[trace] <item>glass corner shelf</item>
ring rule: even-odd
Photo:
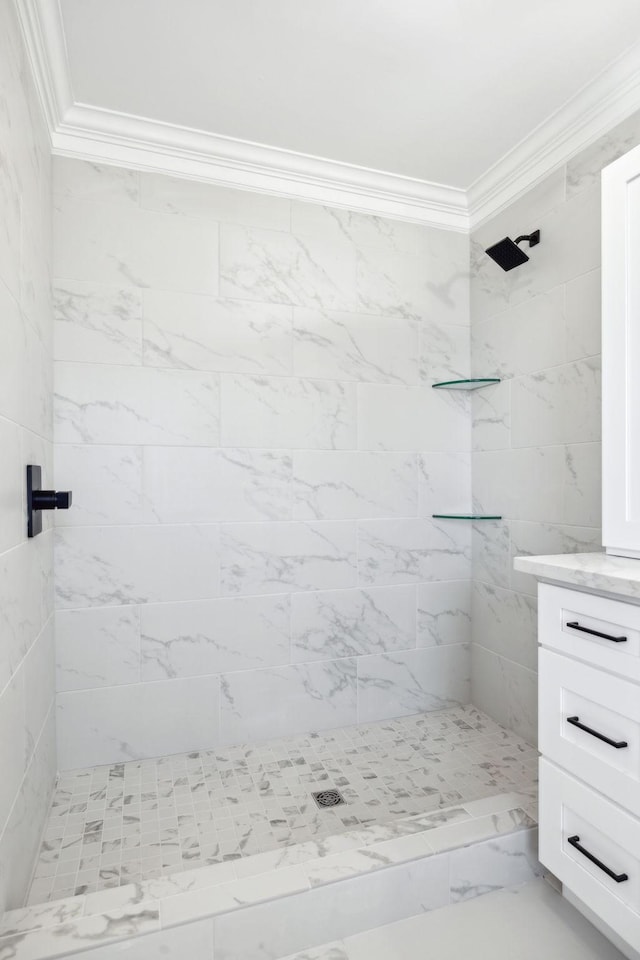
[[[470,390],[475,390],[487,385],[501,382],[499,378],[473,378],[469,379],[465,379],[445,381],[432,384],[433,389]]]
[[[502,520],[502,515],[490,515],[468,514],[461,513],[459,514],[446,514],[433,514],[431,518],[440,519],[455,519],[470,520],[474,521],[479,520]]]

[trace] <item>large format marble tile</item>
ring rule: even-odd
[[[72,509],[68,511],[57,511],[55,516],[56,526],[74,526],[139,523],[144,519],[143,488],[143,448],[132,445],[112,445],[80,443],[72,444],[56,443],[55,448],[55,488],[73,491]]]
[[[138,365],[142,362],[142,296],[140,291],[127,287],[90,282],[69,280],[56,282],[53,287],[54,327],[54,359],[61,361],[70,361]]]
[[[145,516],[149,522],[170,523],[206,523],[218,521],[290,520],[292,511],[292,457],[288,451],[226,448],[222,449],[187,447],[145,447],[143,455]]]
[[[473,586],[472,603],[472,633],[474,642],[495,653],[532,670],[537,669],[537,600],[535,596],[529,596],[500,588],[477,580]]]
[[[471,529],[466,521],[438,521],[423,519],[386,519],[362,521],[358,522],[358,573],[361,583],[378,585],[416,582],[421,581],[463,579],[469,577],[471,556]]]
[[[601,170],[640,143],[640,112],[636,111],[615,127],[579,153],[567,163],[567,197],[572,197],[584,190],[599,186]]]
[[[293,592],[356,586],[356,525],[348,522],[292,522],[264,524],[223,524],[221,535],[221,575],[223,595],[281,593],[286,589]]]
[[[471,505],[471,457],[467,451],[452,453],[431,452],[418,454],[418,480],[419,516],[430,517],[435,513],[468,513]]]
[[[600,395],[600,358],[590,358],[516,379],[512,385],[512,446],[516,447],[560,443],[571,443],[597,441],[601,436]]]
[[[216,445],[219,435],[219,403],[217,374],[94,364],[58,363],[56,367],[56,440],[63,443],[146,444],[171,444]]]
[[[470,433],[469,398],[464,395],[453,396],[442,391],[435,391],[429,386],[402,386],[364,383],[358,385],[358,445],[359,449],[384,450],[412,450],[462,452],[468,449]]]
[[[338,248],[324,237],[315,238],[315,242],[304,242],[292,233],[246,227],[241,225],[222,224],[220,240],[220,292],[223,296],[235,298],[338,310],[351,310],[358,308],[355,287],[356,265],[356,253],[343,247]]]
[[[289,597],[284,594],[271,597],[248,597],[175,603],[147,604],[140,608],[141,630],[141,669],[143,682],[181,677],[198,676],[286,664],[289,659]]]
[[[56,198],[103,201],[113,205],[123,205],[129,207],[138,206],[140,199],[140,173],[134,170],[109,164],[103,164],[66,157],[55,157],[53,164],[53,191]]]
[[[229,375],[222,375],[221,386],[222,442],[224,446],[271,447],[325,449],[354,449],[356,432],[355,384],[288,378],[265,378]]]
[[[293,455],[293,519],[357,519],[369,517],[408,517],[417,515],[418,501],[418,475],[415,455],[410,453],[355,451],[295,451]]]
[[[140,174],[141,184],[140,205],[145,209],[182,216],[199,218],[278,230],[288,230],[291,222],[291,202],[285,198],[230,188],[211,183],[206,183],[152,173]]]
[[[205,220],[155,213],[133,206],[58,197],[54,217],[56,242],[54,253],[54,275],[60,280],[72,279],[205,294],[218,294],[218,225]]]
[[[356,663],[353,658],[335,661],[301,664],[265,670],[226,674],[221,677],[221,742],[231,744],[250,739],[261,740],[314,730],[323,730],[356,722]]]
[[[77,610],[58,610],[55,617],[56,629],[56,650],[57,688],[59,692],[70,690],[112,686],[119,684],[135,683],[140,681],[140,609],[134,606],[119,607],[90,608]]]
[[[358,659],[358,710],[360,722],[367,722],[432,710],[443,709],[470,702],[470,649],[465,643],[361,658]]]
[[[216,525],[167,526],[131,526],[58,528],[56,535],[56,592],[58,609],[207,598],[219,595],[219,531]]]
[[[417,647],[428,647],[446,644],[467,643],[471,641],[471,583],[468,579],[427,583],[420,583],[417,587]]]
[[[471,646],[472,702],[503,725],[513,730],[530,743],[537,743],[537,673],[506,658],[495,654],[474,641]]]
[[[291,308],[277,304],[232,300],[158,290],[144,290],[144,333],[143,340],[144,364],[151,366],[255,374],[285,375],[292,373],[292,331]]]
[[[324,591],[294,594],[292,598],[291,653],[293,661],[329,660],[415,647],[416,633],[416,602],[415,587],[411,585],[393,587]]]
[[[418,378],[418,344],[419,326],[415,321],[341,312],[296,308],[294,312],[294,338],[293,345],[294,371],[297,376],[375,382],[416,383]]]
[[[470,338],[468,325],[460,326],[439,322],[430,316],[420,324],[420,379],[428,383],[470,377]]]
[[[214,747],[219,741],[219,681],[217,677],[194,678],[125,685],[82,691],[65,692],[58,695],[57,721],[59,766],[64,770],[96,764],[122,761]]]

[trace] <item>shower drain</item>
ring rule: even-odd
[[[333,788],[334,789],[323,790],[318,792],[314,792],[311,794],[318,807],[322,808],[327,807],[331,807],[343,804],[346,802],[341,794],[337,789]]]

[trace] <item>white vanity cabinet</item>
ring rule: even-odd
[[[603,170],[602,177],[602,279],[603,475],[603,542],[608,554],[640,558],[640,147],[636,147]]]
[[[539,858],[575,897],[637,952],[640,948],[640,605],[627,599],[617,599],[549,583],[539,583],[539,703],[540,811]],[[601,563],[620,561],[601,556]]]

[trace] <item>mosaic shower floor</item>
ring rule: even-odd
[[[531,799],[527,813],[536,818],[537,750],[471,706],[255,744],[77,770],[59,777],[28,900],[30,905],[162,876],[344,832],[509,792],[525,794]],[[345,804],[319,809],[310,794],[336,787],[345,799]]]

